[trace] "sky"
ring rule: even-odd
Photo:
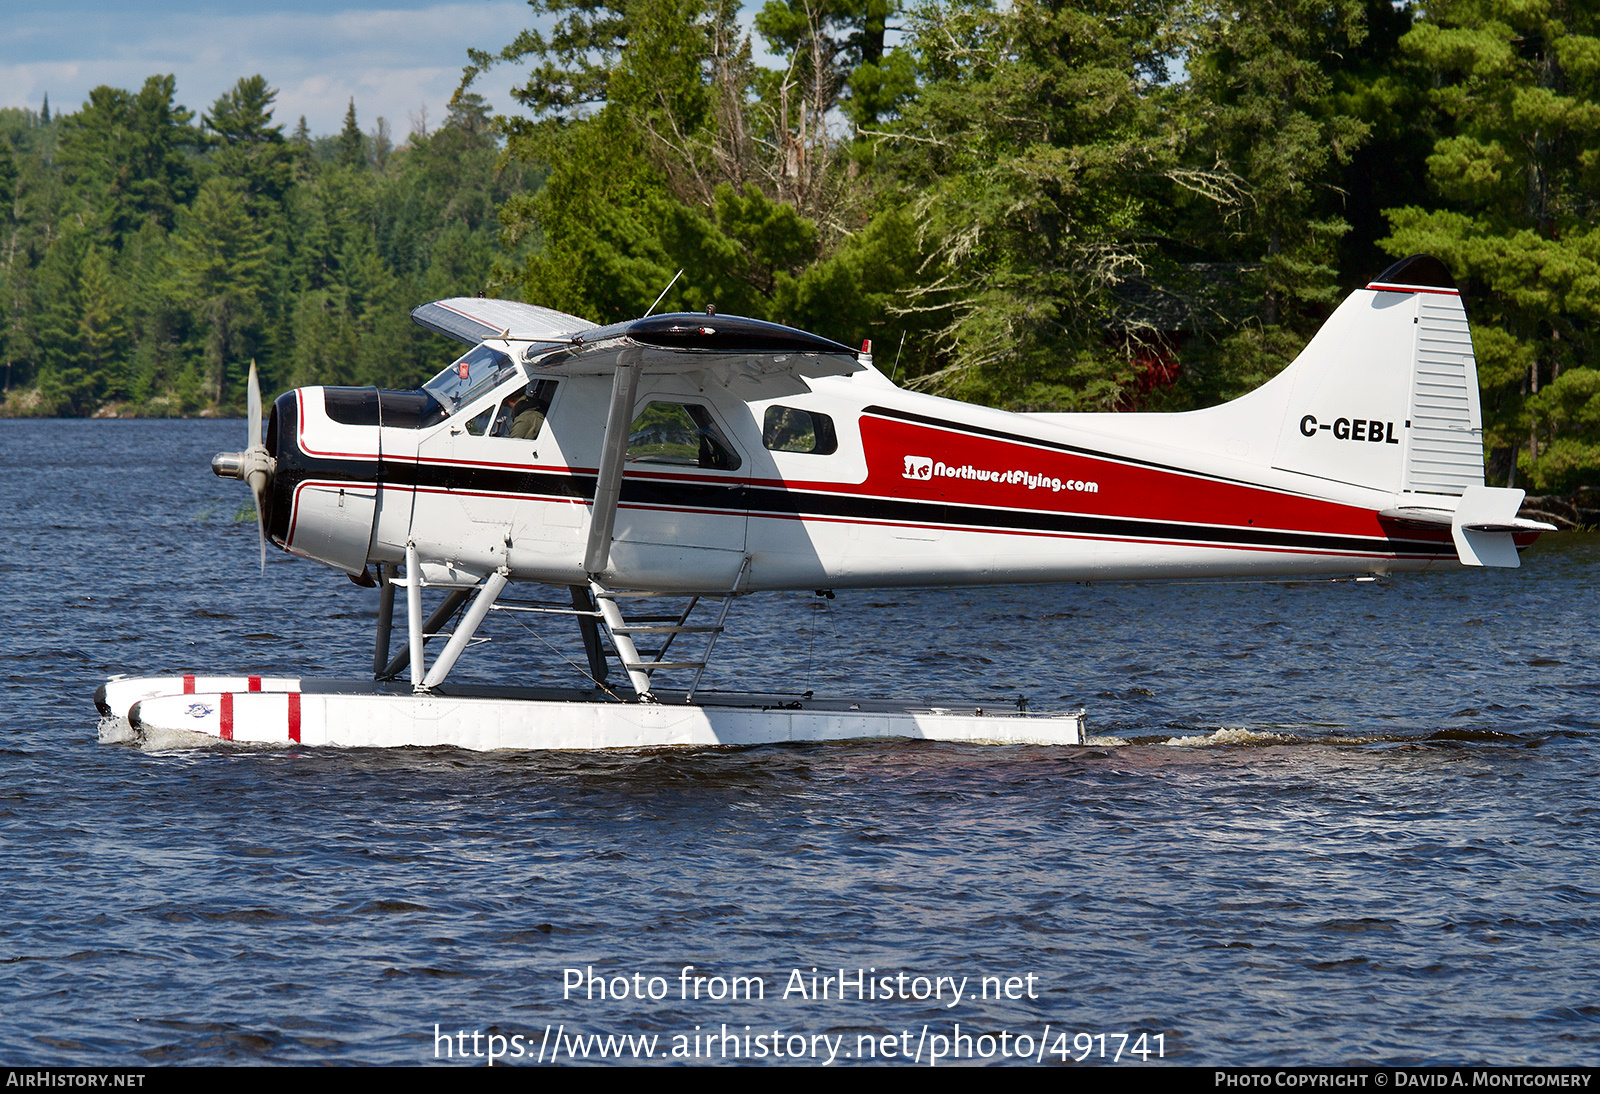
[[[471,47],[497,51],[529,24],[533,13],[521,0],[30,0],[5,0],[0,27],[0,106],[39,109],[47,92],[52,112],[79,110],[91,89],[102,84],[137,90],[149,75],[175,74],[178,102],[200,114],[242,77],[259,73],[278,91],[275,118],[289,132],[303,114],[313,135],[337,133],[353,97],[360,127],[371,132],[379,115],[385,118],[397,143],[425,119],[430,131],[442,119]],[[501,65],[474,85],[498,112],[515,108],[509,94],[516,72]]]

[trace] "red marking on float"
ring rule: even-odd
[[[259,692],[262,690],[261,683],[261,677],[257,676],[249,676],[247,679],[248,692]]]
[[[192,675],[185,675],[183,678],[183,694],[194,694],[196,689],[195,686],[195,677]]]
[[[288,692],[288,739],[294,743],[301,743],[301,695],[297,692]]]
[[[221,693],[220,734],[221,740],[233,741],[233,694],[229,692]]]

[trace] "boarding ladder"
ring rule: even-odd
[[[746,557],[728,593],[720,597],[658,591],[608,588],[592,578],[588,584],[600,617],[618,659],[638,697],[642,702],[658,702],[651,688],[657,672],[693,672],[683,700],[691,703],[717,640],[725,628],[725,620],[749,562]],[[705,640],[696,654],[671,660],[666,659],[680,635],[695,635]],[[712,623],[690,623],[691,614],[704,602],[717,603]],[[645,614],[624,611],[624,604],[645,606]]]

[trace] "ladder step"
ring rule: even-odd
[[[721,633],[725,628],[713,624],[691,625],[674,625],[670,626],[656,625],[634,626],[631,620],[627,626],[612,628],[612,633],[623,634],[667,634],[690,633]]]
[[[692,696],[709,664],[712,648],[725,629],[724,622],[735,593],[700,593],[673,591],[607,589],[591,578],[589,585],[621,669],[630,676],[634,689],[641,698],[650,699],[649,682],[658,670],[692,672],[687,694]],[[705,635],[703,649],[678,650],[678,656],[692,659],[669,661],[664,659],[681,634]],[[721,608],[714,610],[712,623],[692,623],[688,622],[697,607],[714,607],[719,599]],[[626,616],[622,600],[657,599],[656,605],[636,605],[645,611],[636,616]],[[636,638],[649,640],[653,637],[659,648],[643,649],[636,645]],[[748,556],[741,566],[738,585],[749,566]]]
[[[612,600],[628,598],[676,598],[687,599],[695,595],[690,593],[604,590],[596,594],[598,598]]]
[[[528,605],[515,603],[504,604],[497,603],[491,606],[492,610],[501,611],[567,615],[597,618],[602,616],[602,612],[576,609],[569,607],[555,607]]]

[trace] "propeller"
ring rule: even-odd
[[[275,459],[268,453],[262,438],[262,407],[257,367],[252,358],[248,380],[247,409],[247,448],[240,453],[218,453],[212,460],[212,471],[218,476],[238,479],[247,482],[251,488],[256,506],[261,570],[264,575],[266,532],[266,501],[276,467]]]

